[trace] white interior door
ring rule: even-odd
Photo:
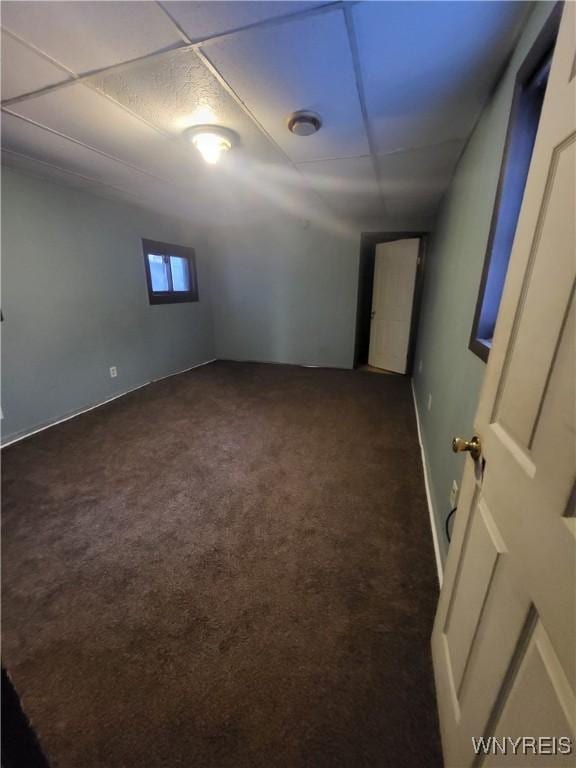
[[[401,373],[406,372],[415,282],[420,239],[406,239],[376,245],[369,354],[369,365],[376,367]]]
[[[575,368],[575,266],[576,82],[574,78],[576,4],[566,3],[553,61],[493,343],[475,422],[475,431],[480,438],[485,466],[468,458],[433,634],[432,644],[445,764],[449,768],[504,765],[533,766],[576,765],[576,667]],[[501,748],[492,741],[488,754],[477,757],[471,737],[528,738],[517,743],[517,755],[508,740],[507,755],[490,753]],[[566,743],[572,738],[571,754]]]

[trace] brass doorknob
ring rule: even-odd
[[[478,436],[474,435],[469,441],[459,437],[453,438],[452,445],[452,449],[454,453],[463,452],[469,452],[474,461],[479,459],[481,455],[481,442]]]

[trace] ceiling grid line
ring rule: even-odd
[[[450,144],[463,141],[459,138],[451,138],[429,144],[419,144],[407,147],[402,147],[388,151],[382,152],[375,152],[373,157],[380,158],[388,157],[396,155],[400,155],[405,152],[439,148]],[[372,153],[367,153],[363,155],[337,156],[321,158],[324,161],[359,159],[372,157]],[[318,160],[313,159],[311,160],[299,160],[297,164],[302,165],[317,163]]]
[[[195,51],[195,53],[204,65],[217,80],[230,96],[234,99],[237,104],[253,122],[254,124],[262,133],[275,147],[283,156],[286,160],[292,164],[292,160],[270,135],[254,115],[245,103],[212,62],[206,52],[201,49]]]
[[[309,191],[325,205],[325,201],[298,166],[266,130],[213,63],[203,48],[204,43],[234,36],[246,30],[280,25],[299,19],[342,9],[344,4],[338,0],[321,6],[274,18],[265,20],[217,35],[212,35],[204,40],[192,40],[180,26],[160,1],[155,3],[169,19],[180,35],[189,45],[175,46],[103,68],[80,75],[73,73],[71,79],[37,91],[7,100],[2,106],[4,111],[16,117],[22,117],[8,108],[14,105],[66,87],[78,84],[89,88],[165,138],[176,144],[180,143],[179,139],[167,133],[100,89],[92,86],[89,80],[96,75],[103,75],[126,68],[149,59],[167,55],[174,52],[193,52],[244,112],[256,127],[299,175]],[[59,131],[51,131],[62,138],[72,141],[90,151],[94,152],[165,183],[173,183],[113,156]],[[45,130],[52,130],[30,119],[29,122]],[[29,155],[22,155],[34,160]]]
[[[182,45],[178,45],[157,51],[154,51],[142,56],[105,67],[85,72],[81,74],[77,74],[69,70],[71,74],[70,79],[8,99],[2,101],[2,106],[8,106],[35,98],[79,83],[83,83],[93,77],[114,72],[121,71],[141,62],[158,57],[164,56],[177,51],[184,51],[192,49],[192,46]],[[61,68],[64,66],[53,59],[53,63]],[[50,0],[41,0],[44,2],[50,2]],[[43,54],[39,51],[33,51],[36,53]],[[34,49],[27,45],[32,51]]]
[[[182,37],[183,41],[187,43],[187,48],[191,47],[193,44],[192,40],[181,26],[167,9],[164,4],[159,0],[155,0],[155,4],[159,9],[171,22],[175,28]]]
[[[305,187],[319,199],[324,207],[330,208],[330,203],[326,198],[326,190],[320,191],[315,185],[313,179],[306,174],[301,164],[302,158],[293,158],[255,115],[254,110],[248,106],[216,62],[212,61],[210,48],[214,45],[221,44],[223,36],[212,38],[197,51],[211,71],[268,139],[282,154],[304,183]],[[300,22],[314,18],[326,17],[339,18],[344,22],[344,3],[338,2],[302,13],[251,26],[248,31],[276,28],[289,28],[296,22]],[[373,173],[373,181],[376,193],[380,200],[378,208],[379,215],[384,215],[384,205],[381,191],[378,185],[378,177],[374,168],[374,160],[370,152],[370,147],[367,143],[368,153],[355,153],[348,157],[355,159],[370,157]],[[343,29],[349,56],[351,54],[348,31],[343,23]],[[226,35],[227,40],[242,37],[245,32],[237,32]],[[359,100],[357,83],[353,83],[355,98]],[[292,108],[299,108],[301,104],[295,103]],[[338,155],[339,160],[348,156]],[[286,118],[291,110],[287,109]]]
[[[135,166],[122,159],[105,152],[86,143],[27,117],[13,112],[8,109],[1,109],[8,115],[31,125],[41,130],[59,137],[94,153],[125,166],[130,169],[138,171],[158,180],[163,180],[148,172]]]
[[[453,166],[452,171],[449,177],[448,184],[440,198],[439,205],[442,203],[448,189],[452,182],[461,159],[466,151],[473,135],[481,119],[485,107],[494,96],[499,84],[503,78],[512,58],[514,50],[520,39],[523,27],[519,26],[513,41],[513,46],[505,60],[501,63],[500,70],[494,82],[492,87],[486,96],[483,103],[478,111],[469,134],[462,143],[462,146]],[[576,54],[575,56],[575,67],[576,65]]]
[[[235,130],[242,139],[229,161],[231,172],[247,173],[261,194],[307,190],[329,210],[348,221],[378,217],[386,221],[434,214],[482,109],[512,51],[526,17],[527,3],[455,3],[453,7],[405,2],[285,2],[157,2],[151,3],[68,4],[55,2],[14,4],[4,13],[7,96],[1,107],[7,121],[3,142],[10,152],[10,165],[31,168],[36,162],[44,178],[52,167],[66,183],[66,166],[74,178],[112,189],[133,189],[159,208],[179,205],[179,189],[217,191],[223,180],[207,170],[183,136],[187,127],[209,121]],[[306,140],[288,132],[286,120],[291,112],[308,109],[321,115],[321,132]]]
[[[266,20],[218,35],[211,36],[204,41],[194,42],[189,38],[192,48],[202,63],[251,120],[256,127],[301,176],[309,186],[308,180],[301,173],[296,164],[268,132],[211,60],[208,54],[203,48],[204,44],[230,36],[233,36],[246,30],[251,30],[268,26],[274,23],[283,23],[315,13],[324,13],[344,4],[339,1],[325,4],[319,7],[277,18]],[[157,0],[157,4],[161,7],[173,22],[178,25],[165,7],[165,4]]]
[[[187,35],[180,27],[166,8],[164,3],[156,0],[156,4],[161,8],[174,24],[187,38],[190,43],[190,47],[201,62],[251,120],[258,129],[275,147],[287,161],[291,163],[290,159],[282,149],[273,139],[255,117],[244,102],[230,85],[211,61],[208,56],[201,47],[202,43],[194,42]],[[210,39],[215,39],[214,35]],[[266,22],[260,22],[261,25]],[[251,25],[253,27],[259,25]]]
[[[319,162],[329,162],[343,160],[357,160],[362,159],[371,158],[371,154],[369,153],[358,155],[343,155],[331,156],[323,157],[320,161],[316,159],[306,159],[298,160],[297,165],[304,165],[315,164]]]
[[[23,153],[12,150],[4,149],[2,153],[9,155],[17,156],[32,161],[37,164],[53,168],[62,173],[69,176],[76,177],[92,184],[132,196],[137,200],[141,200],[141,198],[122,188],[101,181],[91,176],[67,169],[55,163],[35,158]],[[46,178],[41,176],[37,176],[37,178]]]
[[[375,155],[374,144],[367,108],[362,77],[356,35],[351,10],[348,8],[344,7],[343,11],[352,57],[355,78],[359,101],[367,140],[370,151],[370,155],[383,207],[386,211],[386,199],[383,191],[379,169]]]
[[[343,0],[336,0],[318,7],[289,14],[285,16],[265,20],[236,29],[192,40],[159,0],[155,0],[155,4],[169,19],[182,39],[184,44],[171,46],[104,67],[91,70],[78,74],[30,43],[22,39],[5,27],[1,27],[3,31],[38,55],[46,59],[69,74],[71,79],[14,97],[2,101],[2,105],[9,106],[45,94],[76,82],[81,82],[92,77],[120,71],[133,65],[144,61],[169,54],[175,51],[183,51],[198,50],[207,43],[233,36],[246,30],[254,29],[282,23],[311,15],[325,13],[344,5]],[[360,0],[349,0],[349,5],[354,5]]]
[[[212,63],[205,52],[201,49],[197,49],[195,53],[212,74],[252,121],[255,125],[267,139],[277,150],[298,174],[306,186],[308,191],[321,201],[324,207],[325,202],[322,196],[312,186],[309,181],[298,166],[275,140],[270,135],[255,117],[251,111]]]
[[[58,61],[30,42],[25,40],[10,30],[2,26],[2,32],[48,62],[53,65],[62,70],[64,74],[68,75],[70,77],[76,77],[76,73]]]
[[[2,111],[15,118],[31,125],[41,130],[59,137],[84,149],[146,176],[155,181],[175,186],[180,186],[186,189],[187,186],[171,179],[165,178],[152,173],[141,167],[132,164],[122,159],[103,151],[80,140],[58,131],[31,119],[13,112],[8,109],[3,109]],[[33,161],[46,162],[25,153],[5,149],[2,151],[11,151],[15,154],[19,154]],[[57,167],[55,163],[48,163]]]
[[[203,37],[193,38],[186,33],[165,6],[167,2],[160,0],[155,0],[185,37],[193,47],[203,46],[212,42],[218,42],[241,33],[254,30],[283,25],[292,21],[326,13],[345,6],[344,0],[335,0],[304,10],[291,12],[280,16],[276,16],[251,23]],[[346,4],[354,5],[360,0],[347,0]]]
[[[192,187],[151,173],[138,166],[131,164],[68,135],[11,111],[8,104],[1,107],[3,111],[40,129],[54,134],[83,148],[145,175],[154,180],[176,187],[187,189]],[[325,203],[315,189],[311,188],[309,183],[297,167],[269,135],[235,93],[212,66],[209,61],[204,60],[201,49],[197,45],[185,47],[197,56],[203,65],[207,67],[220,83],[225,88],[256,126],[298,173],[311,193]],[[90,83],[86,82],[89,76],[87,75],[61,84],[68,86],[78,84],[89,88],[126,112],[163,137],[178,145],[181,140],[168,134],[146,120],[141,116],[97,88],[92,87]],[[100,74],[127,64],[131,64],[135,62],[123,62],[122,64],[100,70]],[[27,158],[32,161],[37,161],[35,157],[19,152],[13,153]],[[140,58],[140,60],[166,53],[162,51]],[[59,168],[56,164],[45,163],[54,167]],[[117,188],[112,185],[104,185],[113,189]],[[171,51],[181,51],[181,47]],[[95,183],[103,185],[95,179]]]

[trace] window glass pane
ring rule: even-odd
[[[190,290],[190,281],[188,259],[183,257],[174,256],[170,256],[170,263],[172,275],[173,290],[177,292],[186,292]]]
[[[148,258],[152,288],[153,292],[164,292],[169,290],[169,282],[167,268],[168,270],[168,265],[164,260],[163,256],[160,255],[148,254]]]
[[[496,222],[488,271],[477,332],[479,339],[491,339],[493,335],[503,290],[523,197],[542,106],[544,92],[541,88],[538,92],[526,91],[518,106],[515,123],[513,125],[498,210],[496,214]]]
[[[486,350],[490,349],[501,300],[523,198],[547,83],[550,61],[549,57],[535,72],[532,77],[521,86],[515,101],[515,108],[511,116],[500,179],[500,191],[493,214],[491,240],[485,268],[485,281],[478,299],[477,313],[472,337]]]

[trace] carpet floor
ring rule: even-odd
[[[3,661],[51,766],[58,768],[322,768],[347,767],[433,768],[441,763],[429,643],[437,595],[437,582],[410,384],[408,378],[288,366],[219,362],[154,384],[12,446],[3,452]]]

